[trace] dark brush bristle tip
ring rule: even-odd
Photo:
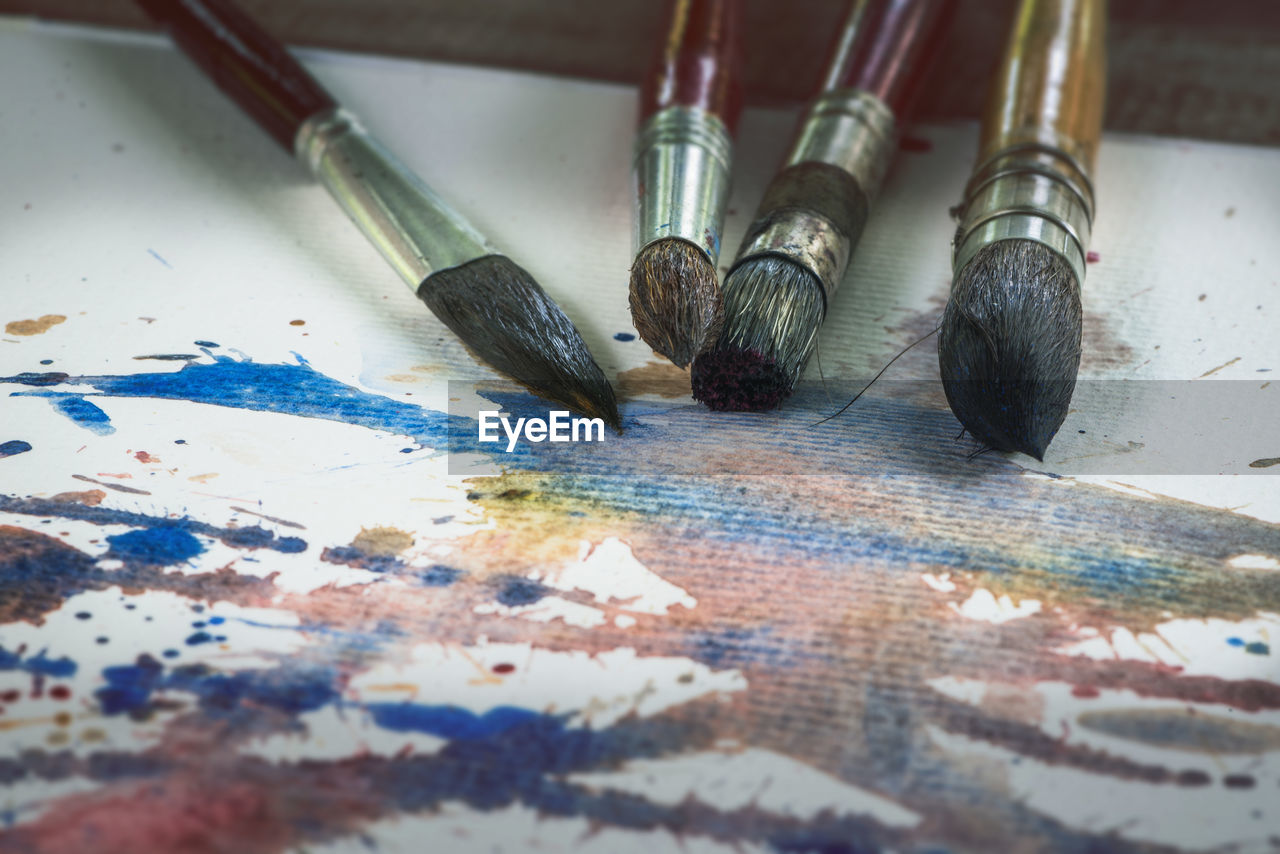
[[[683,369],[718,337],[723,317],[723,301],[714,265],[701,249],[683,239],[662,239],[649,244],[639,252],[631,269],[629,301],[634,326],[644,342]]]
[[[792,390],[787,378],[774,361],[759,352],[735,347],[715,348],[700,355],[694,360],[691,376],[693,397],[715,411],[761,411],[777,408]]]
[[[1041,243],[1028,240],[1004,240],[981,249],[957,275],[939,332],[939,366],[946,396],[955,415],[975,438],[998,451],[1019,451],[1040,460],[1068,413],[1081,355],[1082,312],[1077,277],[1064,259]]]
[[[418,289],[418,297],[446,324],[479,359],[528,388],[532,393],[591,417],[599,417],[620,433],[621,425],[614,392],[574,325],[528,273],[503,255],[490,255],[427,276]]]
[[[715,345],[695,360],[692,377],[694,396],[714,410],[755,411],[776,408],[791,393],[816,345],[818,330],[825,315],[825,298],[820,281],[806,268],[781,255],[761,255],[739,263],[726,279],[724,290],[724,323]]]

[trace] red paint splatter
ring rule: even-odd
[[[160,462],[159,458],[155,457],[144,451],[137,451],[134,455],[139,462],[146,463],[156,463]]]
[[[492,668],[493,673],[505,674],[510,673],[515,671],[515,665],[508,663],[495,664]]]
[[[933,147],[932,142],[928,139],[918,137],[904,136],[899,143],[899,150],[914,153],[926,153],[932,151]]]
[[[1085,685],[1075,685],[1072,690],[1072,695],[1079,698],[1096,698],[1100,696],[1099,690],[1093,686]]]
[[[19,700],[21,696],[21,692],[15,689],[11,689],[3,692],[0,696],[0,702],[9,703],[13,703]]]
[[[65,686],[60,685],[50,688],[49,695],[52,699],[59,700],[66,700],[70,698],[71,692],[69,688]]]
[[[1098,263],[1101,259],[1100,253],[1093,251],[1089,251],[1086,255],[1086,262],[1090,264]]]

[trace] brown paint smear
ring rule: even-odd
[[[6,323],[5,330],[7,334],[22,336],[32,336],[45,333],[52,327],[66,321],[66,315],[42,315],[36,319],[17,320]]]

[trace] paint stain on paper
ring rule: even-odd
[[[5,330],[9,335],[26,336],[33,336],[43,334],[53,327],[66,321],[66,316],[58,314],[47,314],[35,319],[14,320],[6,323]]]

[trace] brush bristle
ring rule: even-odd
[[[819,328],[825,315],[825,299],[820,281],[807,269],[783,257],[770,255],[756,258],[739,265],[726,280],[724,289],[725,321],[718,340],[712,348],[695,359],[692,372],[693,396],[715,410],[752,411],[776,408],[791,393],[815,347]]]
[[[957,418],[976,439],[999,451],[1020,451],[1040,460],[1068,413],[1081,355],[1082,312],[1077,277],[1063,258],[1037,241],[1005,240],[981,249],[956,277],[941,325],[939,340],[939,367],[948,401]]]
[[[631,270],[629,298],[633,324],[644,342],[683,369],[718,336],[723,318],[723,302],[715,268],[708,256],[695,245],[680,239],[662,239],[646,245],[637,256]]]
[[[467,345],[477,358],[528,388],[532,393],[591,417],[599,417],[615,429],[621,428],[613,390],[573,324],[527,272],[504,256],[492,255],[435,273],[422,282],[417,296]]]

